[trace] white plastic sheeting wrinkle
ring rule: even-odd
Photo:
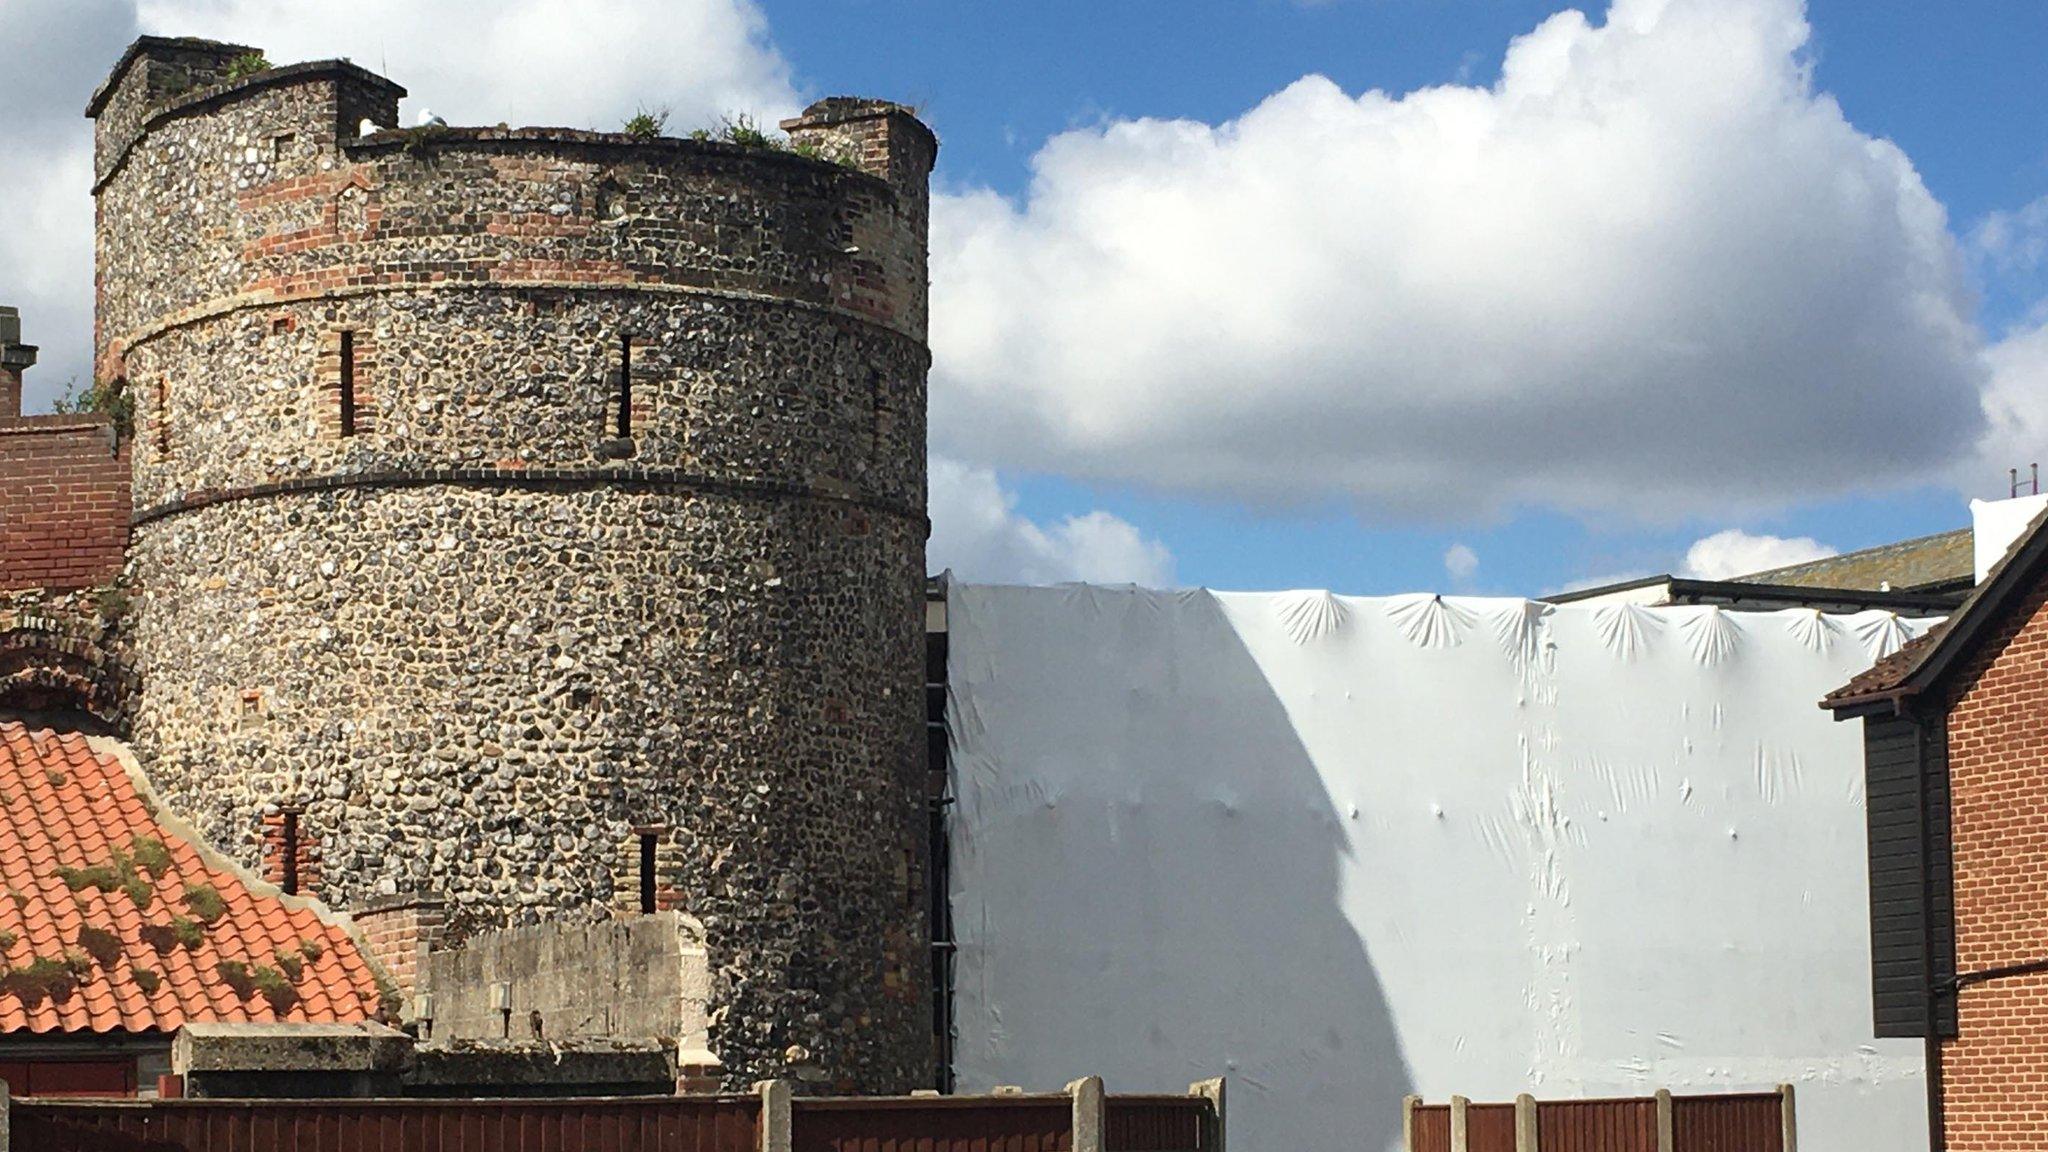
[[[1860,747],[1855,726],[1831,724],[1814,702],[1926,625],[1884,614],[1740,613],[1713,608],[1555,607],[1519,600],[954,586],[950,594],[958,1068],[963,1090],[1010,1084],[1053,1090],[1080,1073],[1100,1073],[1119,1091],[1173,1090],[1218,1072],[1232,1077],[1232,1144],[1254,1152],[1337,1152],[1395,1146],[1403,1094],[1560,1097],[1798,1086],[1802,1145],[1820,1152],[1912,1147],[1923,1132],[1918,1044],[1871,1039]]]

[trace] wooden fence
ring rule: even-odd
[[[578,1099],[428,1100],[403,1099],[90,1101],[23,1098],[9,1101],[0,1085],[0,1152],[895,1152],[1223,1152],[1224,1119],[1221,1081],[1204,1082],[1183,1096],[1106,1096],[1098,1079],[1089,1077],[1060,1095],[795,1098],[786,1082],[770,1082],[749,1096]]]
[[[1454,1095],[1448,1104],[1429,1105],[1409,1096],[1404,1109],[1404,1140],[1408,1152],[1797,1152],[1793,1086],[1783,1084],[1774,1092],[1679,1096],[1661,1090],[1652,1097],[1539,1101],[1525,1094],[1512,1103],[1475,1103]]]
[[[474,1101],[470,1100],[278,1100],[50,1101],[22,1098],[12,1105],[12,1151],[47,1152],[349,1152],[433,1150],[437,1152],[577,1152],[584,1149],[689,1150],[693,1152],[755,1152],[759,1147],[759,1101],[749,1098],[677,1098]]]

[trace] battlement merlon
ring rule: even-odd
[[[928,179],[936,161],[938,138],[910,107],[890,101],[852,96],[834,96],[814,102],[797,117],[782,121],[779,125],[798,149],[813,148],[826,159],[850,163],[886,181],[911,202],[922,205],[928,198]]]
[[[197,114],[245,95],[283,86],[327,84],[332,94],[316,123],[302,126],[337,141],[355,138],[360,121],[366,118],[380,125],[396,125],[398,103],[407,91],[388,79],[345,60],[326,60],[267,68],[232,77],[237,61],[262,56],[259,48],[201,39],[145,36],[135,40],[91,98],[84,114],[95,121],[95,192],[118,171],[135,142],[157,124],[177,116]]]

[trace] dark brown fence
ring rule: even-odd
[[[1215,1096],[1100,1096],[1099,1141],[1075,1148],[1075,1098],[1068,1095],[875,1098],[800,1098],[788,1101],[786,1145],[766,1138],[763,1102],[760,1096],[545,1100],[228,1100],[92,1101],[0,1098],[12,1124],[12,1149],[36,1152],[753,1152],[784,1145],[792,1152],[1218,1152],[1222,1120]]]
[[[1785,1147],[1783,1117],[1791,1111],[1790,1095],[1782,1097],[1777,1092],[1720,1097],[1673,1097],[1674,1147],[1690,1152],[1746,1152],[1750,1149],[1762,1149],[1768,1152],[1795,1152]]]
[[[1449,1104],[1429,1105],[1410,1097],[1405,1123],[1408,1152],[1796,1152],[1793,1091],[1788,1084],[1775,1092],[1682,1096],[1660,1092],[1654,1097],[1539,1101],[1525,1097],[1517,1104],[1475,1103],[1456,1098]]]
[[[1071,1152],[1071,1102],[1067,1096],[1022,1096],[1018,1097],[916,1097],[904,1099],[799,1099],[792,1106],[792,1152]],[[957,1100],[967,1100],[973,1107],[959,1107]]]
[[[1514,1104],[1489,1104],[1471,1103],[1467,1110],[1468,1149],[1477,1152],[1497,1149],[1501,1152],[1514,1152],[1515,1144],[1516,1108]]]
[[[752,1096],[660,1099],[455,1101],[403,1100],[64,1102],[17,1100],[11,1107],[13,1148],[50,1152],[475,1152],[575,1152],[601,1149],[628,1152],[758,1152],[760,1101]]]
[[[1212,1101],[1199,1096],[1122,1096],[1108,1098],[1106,1108],[1105,1142],[1106,1152],[1215,1152],[1219,1142],[1214,1138],[1216,1118]]]
[[[1449,1105],[1430,1106],[1411,1104],[1406,1121],[1408,1152],[1441,1152],[1450,1148],[1452,1136],[1451,1127],[1451,1109]]]
[[[1656,1098],[1625,1098],[1537,1102],[1538,1146],[1580,1152],[1654,1152],[1658,1147],[1658,1115]],[[1502,1152],[1513,1152],[1513,1142],[1498,1146]]]

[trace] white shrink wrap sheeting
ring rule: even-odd
[[[2048,507],[2048,495],[2034,495],[1994,501],[1972,500],[1970,506],[1972,514],[1975,581],[1981,584],[1991,570],[2005,555],[2013,543],[2023,536],[2035,517]]]
[[[1079,1074],[1103,1074],[1113,1091],[1180,1091],[1199,1077],[1230,1076],[1232,1145],[1241,1152],[1349,1152],[1397,1145],[1402,1095],[1496,1099],[1743,1090],[1795,1082],[1805,1152],[1864,1152],[1925,1142],[1918,1042],[1872,1039],[1859,726],[1832,723],[1815,701],[1927,626],[1883,613],[1731,612],[1713,608],[1555,607],[1519,600],[954,585],[949,596],[958,1070],[964,1090],[1011,1084],[1053,1090]]]

